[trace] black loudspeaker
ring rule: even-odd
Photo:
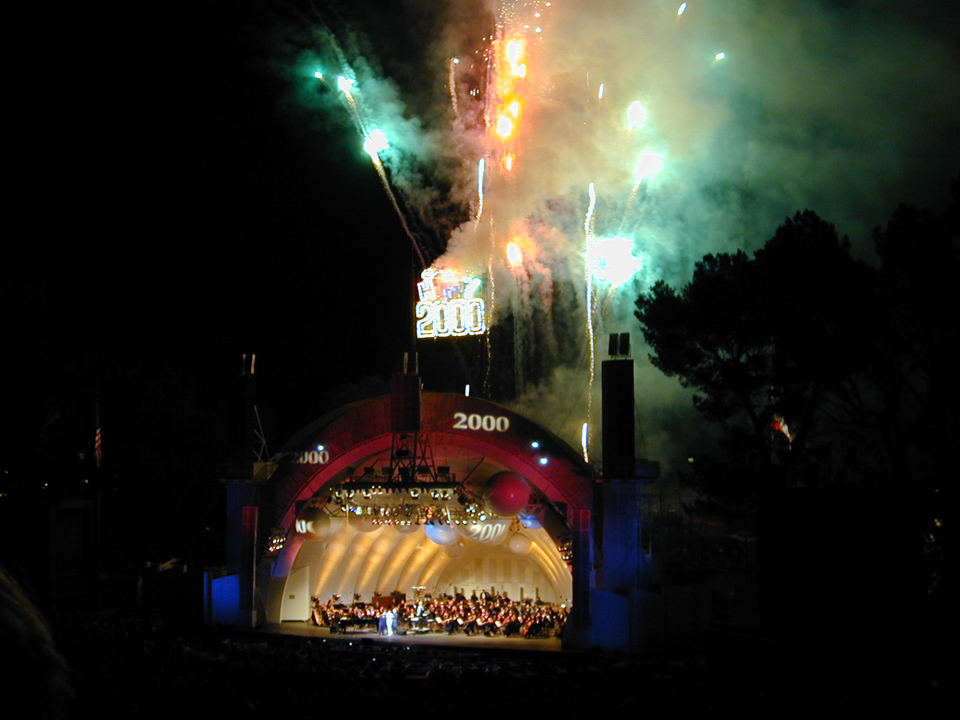
[[[602,362],[603,473],[604,477],[633,477],[635,473],[635,434],[633,361],[629,359],[615,359]]]

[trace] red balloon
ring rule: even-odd
[[[530,488],[526,480],[518,474],[510,471],[495,473],[487,482],[486,487],[487,500],[494,511],[501,516],[515,516],[529,503]]]

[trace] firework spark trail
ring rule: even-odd
[[[581,429],[581,447],[583,456],[585,462],[590,462],[589,455],[589,422],[583,422]]]
[[[426,267],[426,261],[419,243],[414,234],[409,227],[404,214],[399,205],[391,186],[382,162],[377,154],[374,153],[370,155],[374,166],[380,178],[383,187],[400,221],[404,231],[410,239],[417,254],[421,267]]]
[[[341,75],[338,79],[338,89],[342,92],[351,111],[357,126],[362,135],[367,135],[367,130],[361,117],[354,97],[352,93],[352,88],[356,81],[347,75]]]
[[[525,257],[525,262],[530,271],[535,273],[538,281],[536,285],[538,304],[541,316],[534,327],[539,328],[541,339],[536,351],[552,364],[559,359],[559,349],[555,329],[553,313],[553,294],[554,288],[553,273],[549,265],[541,261],[538,256],[539,250],[531,238],[531,249]]]
[[[617,233],[621,233],[629,220],[634,203],[638,195],[644,179],[655,175],[662,169],[663,163],[662,158],[659,154],[645,150],[640,156],[636,164],[635,173],[635,181],[630,193],[625,204],[625,207]]]
[[[586,247],[585,252],[586,317],[586,327],[589,352],[589,372],[587,417],[592,418],[592,409],[593,389],[595,377],[595,342],[593,318],[593,271],[595,251],[594,224],[594,213],[596,205],[596,196],[594,183],[588,184],[589,203],[584,222],[584,230]]]
[[[455,121],[459,123],[461,119],[459,112],[456,81],[456,67],[459,63],[458,58],[451,58],[448,63],[448,90],[451,102],[451,107]]]
[[[475,220],[478,224],[483,212],[484,193],[485,171],[485,158],[480,158],[478,165],[478,207]]]
[[[489,326],[492,322],[496,309],[496,283],[493,265],[494,252],[491,244],[487,257],[487,277],[489,281],[487,322]],[[486,360],[484,378],[484,392],[489,398],[490,394],[490,378],[492,366],[493,352],[491,334],[488,332],[485,337]],[[491,219],[491,230],[490,234],[491,242],[494,235],[492,221]]]
[[[373,130],[365,133],[364,149],[368,154],[377,172],[384,190],[394,209],[404,231],[412,243],[413,247],[417,254],[421,267],[426,267],[426,262],[422,249],[417,238],[408,225],[406,217],[399,204],[382,161],[378,153],[388,149],[385,133],[379,130]],[[358,123],[363,123],[356,109],[356,103],[351,93],[344,91],[344,95],[348,98],[349,105],[353,110]]]
[[[379,153],[389,149],[388,139],[383,131],[374,127],[366,118],[371,114],[361,106],[354,94],[354,89],[357,85],[356,73],[347,60],[333,33],[324,27],[322,36],[334,55],[340,71],[337,81],[337,87],[342,95],[358,133],[364,139],[363,148],[370,158],[378,174],[385,192],[398,218],[405,233],[411,242],[422,267],[426,266],[425,256],[419,240],[408,224],[406,216],[401,207],[382,160]],[[317,78],[325,82],[322,73],[317,73]]]
[[[530,277],[524,265],[524,254],[515,240],[507,245],[506,252],[508,263],[515,279],[516,287],[513,317],[514,327],[514,373],[515,383],[518,391],[524,389],[526,377],[525,366],[526,355],[525,328],[530,325],[529,321],[531,312],[530,303]]]

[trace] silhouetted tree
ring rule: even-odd
[[[945,555],[942,527],[950,486],[943,482],[956,464],[960,439],[956,414],[958,387],[955,353],[960,305],[952,284],[958,273],[958,214],[955,206],[944,218],[905,205],[897,210],[886,227],[875,231],[878,268],[854,260],[833,227],[808,211],[789,218],[752,258],[742,252],[705,257],[697,264],[691,282],[679,291],[660,281],[637,301],[637,313],[655,366],[697,391],[694,401],[698,410],[724,426],[718,454],[695,462],[690,478],[702,492],[698,506],[726,511],[728,519],[758,515],[762,621],[768,629],[801,637],[834,636],[840,631],[859,647],[873,647],[875,626],[894,610],[918,620],[896,630],[915,644],[935,627],[919,618],[934,618]],[[897,578],[878,598],[874,589],[889,578],[891,566],[897,568]]]
[[[743,252],[706,256],[696,265],[691,283],[678,291],[661,281],[637,300],[637,315],[652,353],[651,362],[668,375],[678,377],[684,386],[696,388],[695,405],[705,416],[726,425],[725,448],[770,482],[821,483],[824,469],[809,454],[827,401],[851,374],[866,366],[868,354],[864,339],[872,324],[871,302],[876,273],[850,256],[847,238],[840,240],[834,227],[808,210],[786,221],[752,259]]]
[[[874,471],[888,480],[907,481],[941,472],[955,461],[958,439],[955,417],[958,398],[956,349],[960,334],[957,320],[960,306],[954,283],[959,269],[957,227],[927,211],[901,205],[886,226],[873,231],[880,267],[873,302],[875,317],[868,340],[870,352],[868,365],[850,378],[837,399],[836,415],[846,422],[856,426],[882,449],[879,463],[873,463]],[[952,461],[944,453],[953,453]]]

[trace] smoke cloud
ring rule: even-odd
[[[661,278],[677,286],[688,281],[694,262],[707,253],[758,249],[786,216],[810,207],[851,237],[855,254],[869,257],[871,227],[882,223],[899,201],[937,208],[960,164],[960,107],[955,100],[960,81],[960,13],[944,1],[915,4],[869,0],[690,1],[681,15],[678,2],[612,0],[473,2],[401,4],[409,25],[381,27],[375,15],[366,15],[357,27],[372,39],[366,44],[331,31],[321,39],[323,62],[356,75],[360,125],[385,128],[392,147],[381,157],[404,204],[441,236],[442,253],[434,264],[487,275],[495,291],[492,322],[515,322],[516,348],[557,358],[552,370],[520,394],[516,407],[579,446],[580,423],[598,418],[599,381],[590,382],[591,366],[598,370],[607,332],[632,332],[644,455],[665,460],[668,473],[684,462],[688,445],[703,440],[686,392],[649,365],[633,314],[636,295]],[[504,64],[495,54],[511,37],[525,40],[525,75],[510,87],[523,101],[517,136],[507,141],[494,137]],[[615,288],[592,276],[592,238],[629,237],[641,267],[630,281]],[[514,241],[524,257],[520,267],[507,261],[506,246]],[[628,122],[628,109],[638,101],[645,117],[642,124]],[[588,228],[589,184],[594,183],[596,203]],[[486,171],[481,189],[476,166],[485,157]],[[637,165],[643,156],[659,165]],[[595,294],[588,309],[587,283]]]

